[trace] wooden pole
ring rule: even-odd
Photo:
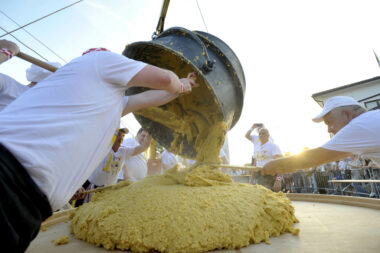
[[[225,168],[236,169],[252,171],[257,172],[262,170],[262,167],[250,166],[242,166],[236,165],[222,164],[204,163],[198,163],[190,167],[190,170],[202,165],[213,167]]]
[[[16,56],[22,59],[38,66],[47,70],[52,71],[50,72],[55,72],[58,68],[45,62],[31,56],[27,54],[20,52],[16,55]]]
[[[353,179],[355,180],[330,180],[327,182],[340,183],[380,183],[380,180],[369,180],[371,179],[364,180],[366,179],[359,180],[361,179],[357,180]]]
[[[149,149],[149,159],[155,159],[156,157],[156,151],[157,143],[156,141],[152,139]]]
[[[133,183],[133,182],[129,180],[124,180],[126,181],[122,181],[116,184],[103,187],[101,187],[94,189],[82,192],[82,194],[87,194],[101,191],[109,189],[118,189],[122,187],[127,186]]]

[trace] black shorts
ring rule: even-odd
[[[52,214],[51,208],[47,198],[41,191],[23,167],[7,149],[0,143],[0,227],[1,229],[0,244],[4,252],[24,252],[32,240],[37,236],[42,222]]]

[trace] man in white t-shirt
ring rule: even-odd
[[[127,159],[139,155],[147,149],[151,143],[151,139],[150,135],[145,138],[142,143],[134,147],[130,146],[120,146],[123,142],[125,134],[128,134],[128,129],[124,128],[125,129],[119,129],[117,137],[110,151],[107,155],[94,171],[89,178],[88,181],[96,187],[101,187],[111,185],[116,183],[118,175],[121,169],[124,165]]]
[[[258,147],[260,144],[260,140],[258,134],[255,134],[254,131],[255,129],[257,132],[258,133],[260,129],[264,127],[265,126],[261,123],[254,123],[250,129],[249,129],[245,135],[246,138],[253,143],[253,153],[251,163],[252,166],[256,166],[256,159],[257,155]]]
[[[27,69],[26,74],[27,79],[30,83],[28,85],[24,85],[18,82],[14,79],[4,74],[0,74],[0,112],[9,104],[23,93],[53,73],[41,68],[36,65],[32,64],[30,68]],[[47,62],[57,68],[61,66],[59,63],[53,62]]]
[[[147,176],[148,169],[147,164],[147,160],[144,155],[144,153],[140,153],[127,159],[126,160],[125,164],[122,169],[123,180],[130,180],[133,182],[139,181],[143,179]],[[124,141],[123,146],[131,147],[133,148],[142,145],[147,139],[151,139],[150,134],[141,127],[137,133],[135,138],[129,138]]]
[[[252,166],[256,166],[257,157],[257,153],[259,149],[261,142],[258,134],[261,128],[264,128],[264,124],[262,123],[254,123],[250,129],[247,132],[245,136],[247,139],[253,143],[253,154],[251,160],[251,164]],[[257,180],[255,180],[256,176],[257,173],[253,172],[251,172],[251,177],[250,175],[249,183],[254,184],[258,183],[257,182]],[[271,136],[269,138],[269,142],[273,142],[273,140]],[[257,133],[257,134],[254,133],[255,129]]]
[[[4,74],[0,74],[0,111],[2,110],[9,104],[19,96],[27,90],[29,89],[29,87],[18,82],[14,79]]]
[[[162,105],[174,99],[179,95],[191,92],[192,88],[197,86],[195,73],[189,73],[188,77],[181,79],[171,71],[163,69],[110,52],[104,48],[90,49],[79,57],[72,60],[38,85],[24,93],[0,112],[0,191],[2,195],[0,199],[0,225],[3,231],[0,242],[10,249],[6,252],[23,252],[38,232],[42,221],[52,214],[52,210],[57,210],[68,202],[110,150],[114,133],[118,127],[122,116],[147,107]],[[125,96],[126,89],[135,86],[154,88],[135,95]],[[15,43],[15,47],[7,47],[8,51],[0,50],[0,63],[9,58],[9,52],[14,53],[20,51]],[[3,49],[4,45],[0,40],[0,48]]]
[[[270,161],[281,157],[282,153],[278,145],[271,141],[270,140],[270,135],[268,129],[262,127],[259,131],[259,145],[257,146],[256,157],[256,167],[263,167]],[[272,189],[275,181],[275,177],[270,175],[261,175],[260,173],[256,173],[257,183],[262,185],[270,189]]]
[[[320,122],[324,121],[328,128],[328,132],[334,134],[333,138],[320,147],[313,149],[307,150],[300,154],[272,161],[263,166],[266,173],[272,173],[279,171],[285,172],[291,170],[303,169],[313,167],[331,162],[340,160],[353,155],[364,155],[380,166],[380,110],[368,111],[360,105],[357,101],[350,97],[342,96],[336,96],[327,100],[321,114],[317,115],[313,120],[315,122]]]

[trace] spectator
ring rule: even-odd
[[[142,152],[140,154],[130,157],[126,161],[123,167],[123,181],[128,179],[134,182],[139,181],[143,179],[147,176],[148,170],[147,163],[147,159]],[[124,141],[123,146],[130,147],[135,147],[141,145],[145,140],[147,138],[151,139],[148,132],[142,128],[140,128],[137,133],[136,137],[129,138]]]
[[[268,129],[262,127],[259,131],[259,145],[257,146],[256,161],[256,166],[261,167],[263,167],[265,164],[274,159],[280,158],[282,155],[282,153],[279,147],[274,142],[270,141],[270,135]],[[276,177],[274,177],[270,175],[261,175],[260,173],[256,173],[256,182],[270,189],[273,187]],[[279,178],[276,179],[282,180],[283,179]]]
[[[123,142],[125,134],[128,134],[128,129],[119,129],[117,137],[110,151],[104,159],[94,171],[88,179],[90,183],[94,184],[95,188],[100,187],[111,185],[117,183],[117,177],[121,169],[126,162],[126,160],[147,150],[151,142],[151,138],[149,134],[140,144],[132,147],[130,146],[120,146]]]
[[[82,188],[84,188],[87,190],[95,189],[99,187],[103,187],[115,184],[117,181],[119,172],[124,165],[126,160],[127,159],[132,156],[137,155],[145,151],[149,147],[151,139],[147,137],[143,144],[134,147],[130,147],[120,146],[123,142],[125,135],[128,134],[129,130],[125,128],[121,128],[123,129],[119,129],[116,139],[114,142],[112,147],[107,155],[103,160],[93,172],[85,183]],[[87,194],[84,202],[88,202],[91,200],[92,194]],[[84,203],[79,200],[76,203],[76,207]]]
[[[311,168],[312,172],[312,180],[313,190],[313,194],[319,194],[318,186],[316,178],[317,178],[318,169],[317,167],[315,168]]]
[[[263,123],[254,123],[250,129],[249,129],[245,135],[246,139],[247,139],[253,143],[253,154],[251,160],[251,164],[252,166],[256,166],[257,153],[259,149],[259,145],[261,144],[260,139],[258,135],[260,129],[265,127]],[[254,184],[258,183],[256,182],[258,181],[254,178],[257,178],[255,171],[250,173],[251,175],[249,181],[249,183]],[[270,136],[269,141],[272,141],[272,139]],[[257,134],[254,133],[255,129],[257,133]]]
[[[192,88],[197,86],[195,73],[189,73],[188,78],[179,79],[173,72],[127,58],[102,48],[88,50],[83,56],[74,59],[54,73],[50,77],[9,104],[6,109],[0,112],[0,190],[2,194],[0,200],[0,223],[3,234],[0,241],[6,247],[5,252],[23,252],[38,232],[42,221],[51,215],[53,211],[58,209],[68,202],[106,155],[111,147],[113,136],[123,115],[148,107],[162,105],[174,99],[180,94],[191,92]],[[154,88],[139,94],[125,97],[125,91],[132,86],[140,86]],[[7,50],[14,54],[20,50],[15,43],[0,41],[0,49],[8,46]],[[5,61],[4,53],[0,53],[0,62]]]
[[[337,179],[336,178],[337,168],[337,164],[336,162],[332,162],[325,165],[326,171],[326,173],[328,177],[328,181],[333,180]],[[335,183],[329,182],[328,182],[329,188],[329,194],[337,194],[337,186]]]
[[[245,135],[246,138],[253,143],[253,153],[251,161],[251,165],[254,166],[256,166],[256,162],[257,154],[259,147],[260,143],[261,145],[260,139],[258,134],[261,128],[264,128],[264,124],[260,123],[254,123],[250,129],[249,129]],[[270,137],[269,140],[271,142],[273,141],[272,137]],[[254,130],[258,131],[257,132],[257,134],[253,133]]]
[[[338,163],[338,168],[339,170],[345,172],[343,171],[347,170],[347,165],[348,167],[347,161],[348,163],[347,158],[345,159],[341,159]]]
[[[351,172],[351,179],[358,180],[364,179],[363,178],[362,171],[364,166],[364,162],[362,158],[359,156],[356,155],[352,157],[352,161],[349,164]],[[355,182],[354,184],[353,182],[354,189],[355,187],[356,196],[362,197],[366,196],[366,190],[363,188],[361,183]]]
[[[367,164],[362,168],[366,169],[364,171],[366,175],[366,179],[375,179],[374,173],[374,169],[376,169],[376,166],[374,162],[369,159],[366,160]],[[370,183],[371,191],[370,195],[369,196],[370,198],[374,198],[376,195],[376,188],[375,183]]]

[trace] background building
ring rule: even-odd
[[[363,106],[369,110],[380,109],[380,76],[378,76],[373,78],[354,83],[342,86],[313,94],[312,97],[322,108],[325,101],[331,97],[336,96],[349,96],[360,102]]]

